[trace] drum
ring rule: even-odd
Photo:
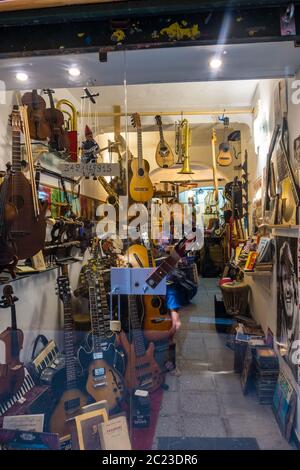
[[[233,283],[227,283],[220,286],[221,291],[222,291],[225,308],[227,313],[232,316],[239,315],[245,315],[247,308],[249,299],[250,287],[242,282],[237,282]]]

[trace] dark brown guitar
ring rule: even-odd
[[[120,340],[127,357],[127,364],[125,372],[125,386],[131,393],[134,389],[138,388],[152,392],[159,388],[162,384],[164,379],[163,375],[154,357],[154,352],[155,348],[154,343],[150,343],[147,350],[146,349],[144,343],[144,339],[138,314],[137,303],[136,296],[130,295],[128,297],[128,312],[132,330],[132,343],[129,342],[124,331],[120,332]]]
[[[15,277],[15,273],[14,269],[17,262],[16,251],[16,247],[13,241],[11,234],[11,226],[14,220],[17,215],[17,210],[13,203],[6,202],[7,198],[7,189],[8,185],[9,171],[5,176],[2,184],[0,190],[0,273],[5,269],[9,270],[12,276]]]
[[[64,338],[66,361],[66,384],[62,394],[57,403],[50,420],[50,431],[54,433],[58,433],[61,437],[70,434],[69,424],[66,421],[70,418],[80,414],[81,407],[87,404],[88,398],[78,387],[78,383],[76,374],[76,370],[74,344],[74,324],[72,315],[71,296],[69,281],[67,274],[58,277],[57,282],[59,295],[63,303],[64,313]]]
[[[63,113],[59,109],[55,108],[53,97],[54,91],[49,89],[43,91],[48,95],[50,103],[50,108],[47,108],[45,112],[45,117],[50,127],[51,131],[51,135],[49,144],[51,149],[58,151],[64,151],[69,149],[70,144],[67,131],[63,129],[64,123],[64,117]]]
[[[3,290],[2,300],[0,306],[3,308],[11,307],[11,327],[8,328],[0,334],[0,339],[5,345],[6,356],[5,359],[5,364],[1,364],[0,373],[0,398],[2,399],[14,394],[19,390],[23,383],[24,379],[24,366],[20,359],[20,350],[22,349],[24,336],[22,331],[17,327],[15,303],[18,299],[13,294],[13,290],[11,285],[6,285]]]
[[[19,259],[25,259],[34,255],[44,247],[46,227],[45,215],[47,207],[47,202],[42,204],[38,202],[39,210],[37,214],[34,206],[32,185],[25,176],[22,171],[21,144],[21,119],[18,107],[14,106],[11,118],[12,126],[12,170],[10,173],[8,181],[6,201],[11,204],[17,209],[17,213],[11,226],[11,235],[14,240],[16,248],[16,254]]]

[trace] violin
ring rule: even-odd
[[[15,205],[11,202],[7,201],[8,182],[10,173],[9,166],[8,170],[0,187],[0,274],[4,269],[8,269],[13,277],[15,277],[14,268],[16,266],[18,258],[17,259],[16,252],[17,248],[11,235],[11,227],[18,214],[18,211]]]
[[[45,115],[46,119],[49,124],[51,131],[50,141],[49,143],[51,148],[57,151],[64,151],[69,149],[70,144],[67,131],[63,128],[64,124],[64,115],[59,109],[55,108],[53,97],[54,90],[49,89],[43,90],[49,97],[50,104],[50,108],[46,108]]]
[[[20,352],[23,346],[24,335],[22,331],[17,328],[15,303],[18,299],[14,294],[11,285],[6,285],[3,290],[2,300],[0,303],[0,308],[11,308],[11,327],[8,328],[0,334],[0,340],[4,342],[6,351],[5,364],[1,364],[0,371],[0,398],[2,399],[14,394],[21,388],[25,375],[23,363],[20,360]]]
[[[28,118],[30,134],[31,139],[37,140],[44,141],[51,136],[51,130],[48,122],[45,115],[46,103],[42,96],[38,95],[37,90],[32,90],[32,92],[26,92],[22,97],[22,104],[27,106]]]

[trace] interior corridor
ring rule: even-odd
[[[270,405],[260,405],[254,391],[245,396],[242,392],[239,374],[234,373],[234,353],[226,344],[229,335],[218,333],[215,328],[214,307],[214,295],[219,293],[218,279],[201,279],[197,295],[189,306],[182,310],[181,315],[182,326],[177,336],[176,343],[177,364],[182,372],[179,377],[168,374],[166,380],[170,390],[165,391],[155,433],[154,449],[204,450],[209,449],[260,449],[287,450],[292,448],[281,435]]]

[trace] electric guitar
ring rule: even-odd
[[[219,146],[219,153],[217,158],[217,162],[219,165],[224,167],[229,166],[232,164],[232,157],[230,149],[230,145],[228,139],[229,118],[227,117],[222,118],[224,125],[224,130],[223,141]]]
[[[132,343],[130,343],[124,331],[121,331],[120,336],[120,340],[127,357],[127,366],[125,372],[125,385],[129,392],[131,392],[137,388],[152,392],[159,388],[162,384],[164,379],[163,375],[159,367],[154,358],[154,352],[155,348],[154,343],[150,343],[147,350],[145,349],[144,339],[138,314],[137,299],[135,295],[128,295],[128,312],[131,325],[132,337]]]
[[[89,296],[91,323],[92,349],[88,354],[90,358],[90,362],[88,370],[88,377],[86,385],[87,392],[97,401],[106,400],[108,404],[109,411],[112,412],[118,408],[124,396],[124,388],[122,378],[117,370],[111,365],[109,348],[113,348],[113,344],[107,345],[106,340],[106,334],[104,320],[104,316],[109,317],[109,315],[103,279],[100,271],[93,272],[91,269],[88,269],[87,276],[89,287]]]
[[[172,151],[170,147],[164,138],[162,124],[161,116],[156,114],[155,118],[157,125],[159,129],[160,136],[160,140],[157,146],[155,158],[157,163],[159,167],[164,168],[168,168],[174,165],[174,156]]]
[[[130,182],[129,189],[130,195],[133,200],[137,202],[146,202],[150,200],[153,196],[153,188],[151,180],[149,176],[149,172],[150,168],[148,161],[143,158],[142,139],[141,122],[139,114],[135,113],[131,117],[132,124],[137,130],[137,138],[138,154],[138,158],[132,159],[131,164],[132,176]]]
[[[66,361],[66,385],[64,390],[55,407],[50,420],[50,432],[57,433],[61,436],[64,436],[70,434],[69,424],[65,421],[81,413],[80,412],[81,407],[88,403],[88,396],[79,389],[76,371],[76,367],[74,353],[74,325],[72,316],[71,297],[69,281],[68,276],[64,274],[58,277],[57,282],[59,295],[63,303],[64,313],[64,341]]]

